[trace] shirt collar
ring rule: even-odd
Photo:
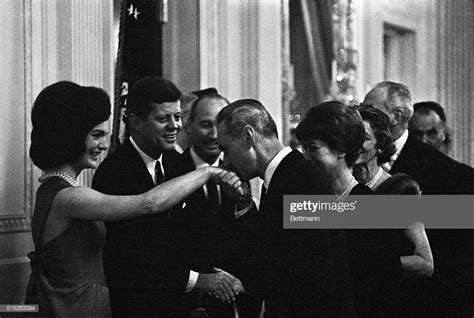
[[[264,178],[264,184],[267,190],[269,187],[269,185],[272,177],[275,171],[282,160],[292,151],[291,147],[287,146],[280,151],[270,162],[267,167],[265,171]]]
[[[402,135],[394,142],[396,149],[396,151],[394,155],[392,155],[391,160],[394,161],[397,159],[400,153],[407,141],[408,137],[408,129],[406,129]]]
[[[161,168],[164,176],[164,174],[162,162],[162,155],[156,160],[151,157],[141,150],[136,143],[132,137],[130,135],[129,139],[131,143],[136,150],[139,154],[145,164],[147,169],[149,173],[152,177],[154,180],[156,162],[159,161],[161,165]]]
[[[222,159],[223,155],[222,151],[219,156],[215,162],[211,165],[206,162],[199,157],[196,153],[193,147],[191,146],[190,150],[190,154],[193,161],[196,167],[196,168],[200,168],[208,166],[211,166],[218,167],[221,159]]]

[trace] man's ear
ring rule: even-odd
[[[141,119],[134,113],[130,113],[128,117],[128,122],[130,126],[130,130],[131,129],[138,131],[140,130],[141,123]]]
[[[253,127],[249,125],[245,125],[243,129],[244,139],[247,146],[249,148],[253,145],[255,136],[255,131]]]
[[[447,127],[445,126],[440,129],[441,131],[441,133],[443,137],[442,136],[442,140],[444,143],[447,137]]]
[[[191,134],[191,124],[192,124],[190,120],[188,119],[183,126],[184,130],[188,136],[189,135]]]
[[[403,120],[405,116],[405,112],[406,110],[400,107],[396,107],[392,112],[393,116],[391,120],[391,123],[394,127],[404,121]]]

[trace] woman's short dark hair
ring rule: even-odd
[[[308,111],[303,120],[298,126],[296,130],[296,134],[297,138],[305,142],[317,139],[324,141],[331,149],[345,154],[345,160],[349,168],[352,167],[359,155],[360,148],[362,147],[365,137],[365,131],[362,119],[360,115],[356,110],[337,101],[328,101],[312,107]]]
[[[379,165],[389,161],[391,156],[396,152],[396,148],[393,142],[393,136],[390,131],[390,121],[388,116],[382,111],[370,105],[361,104],[361,105],[355,107],[360,113],[363,120],[368,122],[373,130],[376,141],[376,147],[379,151],[377,159]]]
[[[84,87],[72,82],[62,81],[51,85],[42,90],[35,100],[32,111],[32,126],[30,156],[34,164],[44,171],[75,160],[85,152],[85,138],[92,129],[109,118],[111,105],[109,97],[105,91],[96,87]]]

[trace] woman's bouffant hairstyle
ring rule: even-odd
[[[390,131],[390,122],[389,118],[383,111],[379,110],[372,106],[362,104],[356,107],[360,114],[363,120],[368,122],[373,130],[376,141],[376,147],[378,151],[378,155],[377,159],[378,165],[382,165],[384,163],[389,161],[391,156],[396,152],[396,148],[393,142],[393,137]]]
[[[312,107],[308,111],[303,120],[296,129],[296,134],[297,138],[305,143],[315,139],[319,139],[326,143],[331,149],[345,154],[345,160],[349,168],[352,167],[358,157],[365,138],[365,131],[363,122],[361,116],[355,109],[337,101],[328,101]]]
[[[77,159],[85,152],[85,138],[95,126],[109,119],[111,106],[108,94],[102,89],[95,87],[84,87],[72,82],[62,81],[51,85],[42,90],[34,102],[32,113],[32,126],[30,156],[34,164],[44,171]]]

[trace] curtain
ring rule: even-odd
[[[291,106],[290,110],[293,116],[302,116],[308,108],[323,101],[326,97],[330,95],[331,75],[332,62],[334,58],[332,17],[331,13],[332,5],[332,1],[328,0],[290,0],[290,57],[294,72],[294,85],[296,93],[296,97]]]

